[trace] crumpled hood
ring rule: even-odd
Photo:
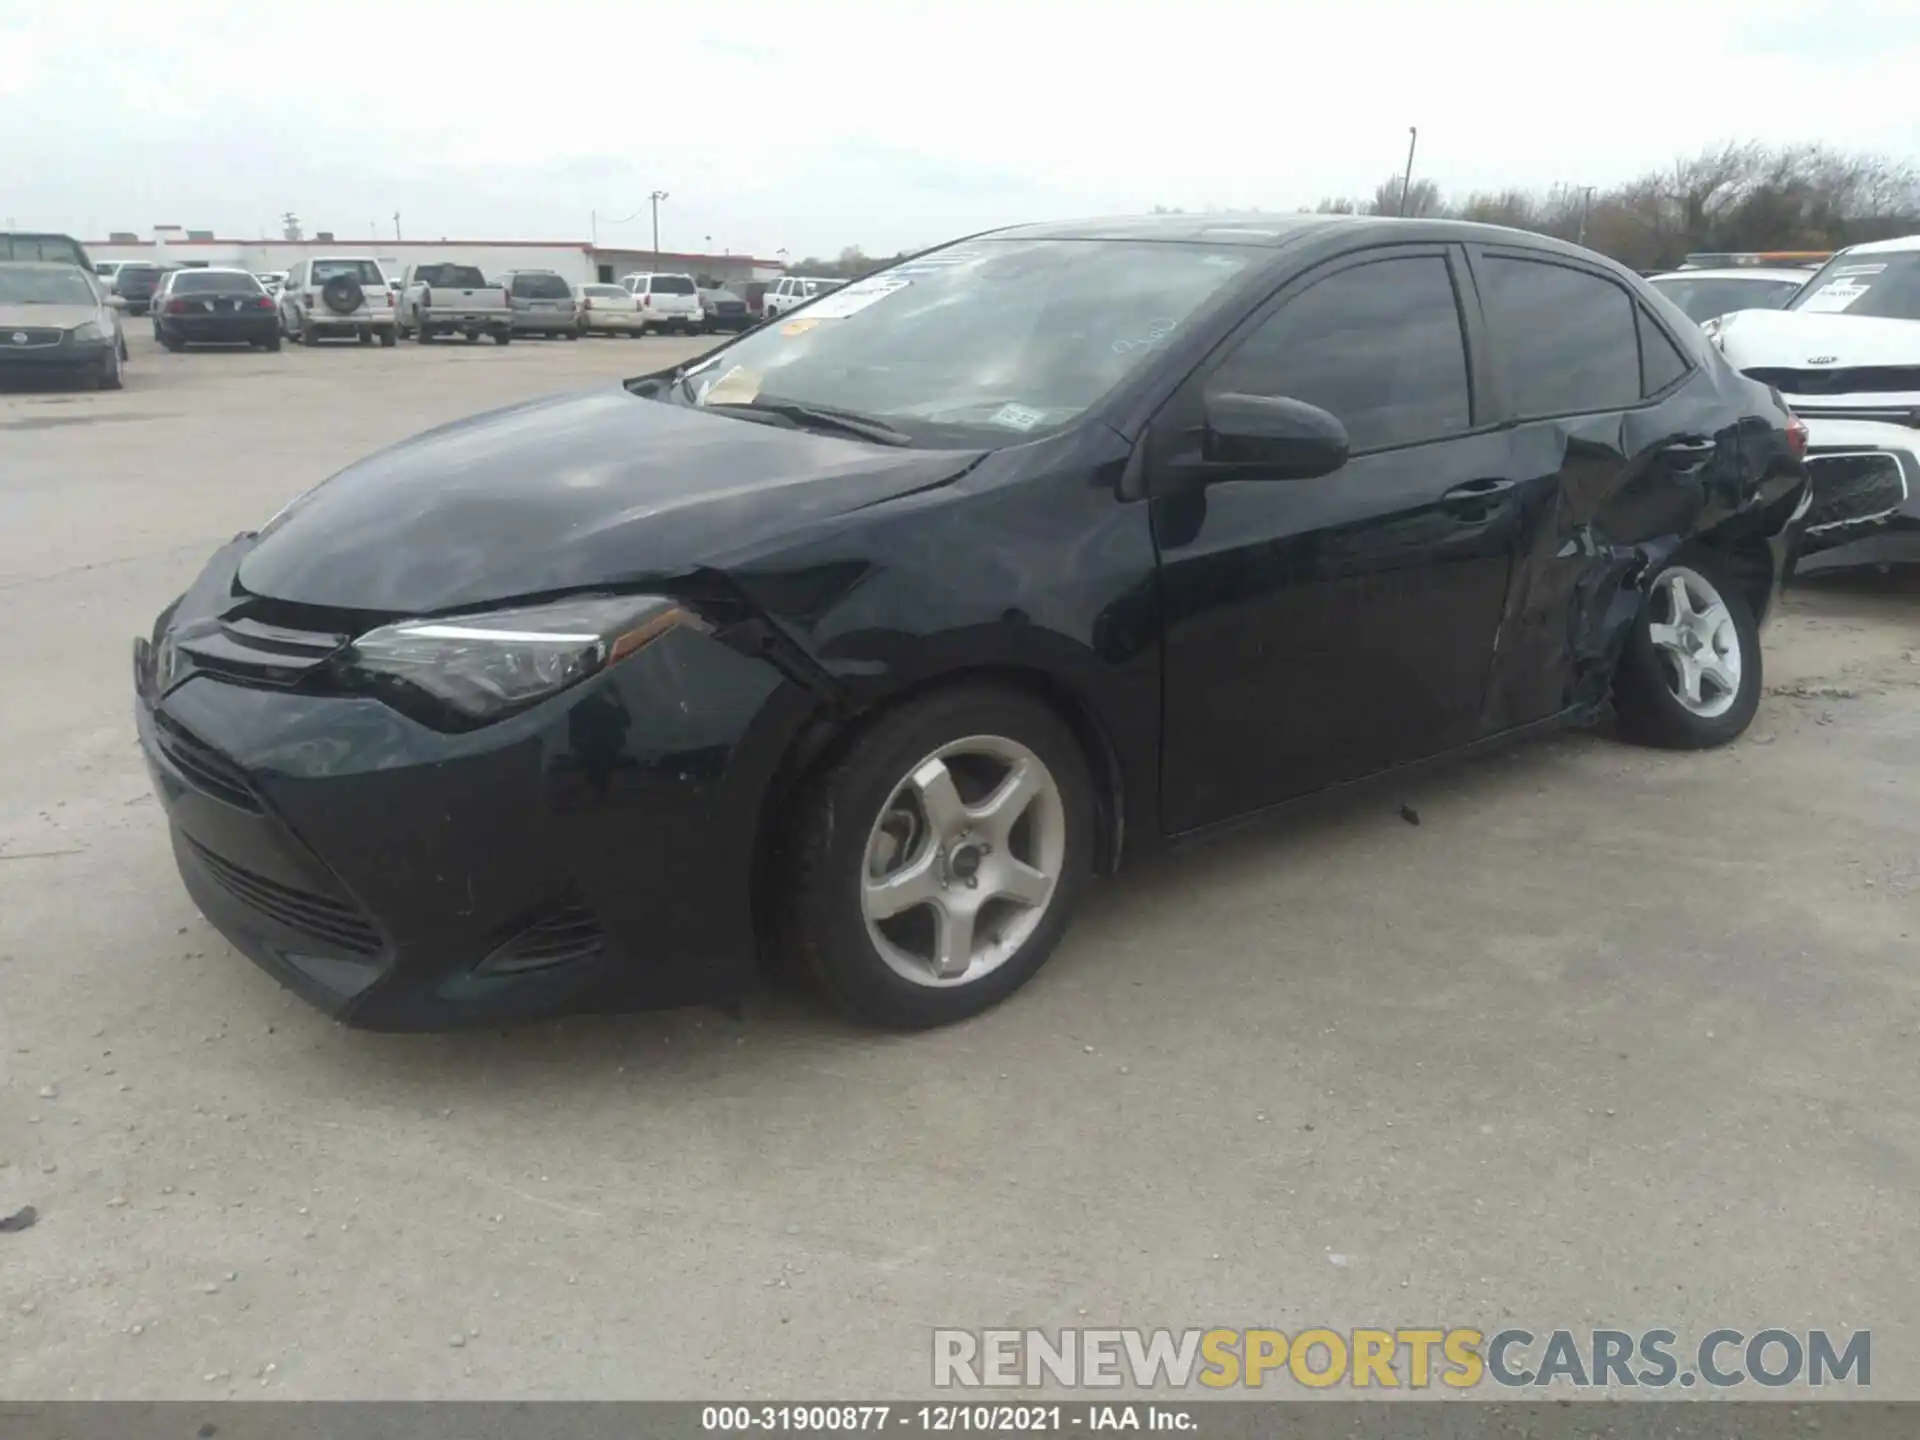
[[[250,593],[302,604],[391,613],[429,614],[552,591],[640,583],[718,566],[833,516],[953,479],[975,463],[976,451],[895,449],[709,414],[611,389],[539,400],[435,429],[353,465],[299,498],[269,524],[239,569],[238,580]]]
[[[1737,368],[1808,368],[1817,356],[1822,364],[1840,368],[1871,366],[1920,366],[1920,321],[1800,311],[1747,310],[1723,317],[1717,339],[1727,357]]]

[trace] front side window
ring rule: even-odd
[[[936,440],[935,431],[954,430],[953,440],[1017,439],[1060,428],[1076,419],[1132,373],[1152,362],[1204,305],[1261,255],[1231,245],[1012,238],[968,240],[877,273],[815,301],[719,353],[687,376],[698,404],[790,403],[858,412]]]
[[[1550,262],[1493,256],[1479,262],[1482,296],[1496,354],[1518,417],[1538,418],[1632,407],[1640,402],[1642,384],[1634,304],[1622,287],[1589,272]]]
[[[1437,255],[1400,257],[1358,265],[1319,281],[1287,301],[1255,330],[1209,379],[1208,391],[1290,398],[1319,406],[1343,421],[1354,453],[1437,440],[1471,428],[1469,381],[1461,321],[1446,261]]]
[[[1786,308],[1816,313],[1842,313],[1855,316],[1920,320],[1920,250],[1835,257],[1819,270],[1794,297]]]

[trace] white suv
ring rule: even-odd
[[[765,292],[763,303],[764,317],[771,319],[815,298],[842,287],[848,282],[840,279],[801,277],[784,277]]]
[[[354,335],[364,344],[377,336],[384,347],[396,344],[396,321],[394,300],[381,266],[373,258],[344,256],[300,260],[287,273],[277,299],[282,334],[311,346],[325,335]]]
[[[688,274],[666,273],[636,273],[621,277],[620,284],[637,300],[641,315],[641,332],[667,330],[677,333],[691,333],[704,328],[704,313],[694,277]]]

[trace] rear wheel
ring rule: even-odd
[[[303,319],[300,324],[298,338],[302,345],[310,347],[317,345],[319,340],[319,334],[310,319]]]
[[[276,332],[262,342],[263,348],[270,352],[278,352],[282,347],[282,340],[280,335]]]
[[[512,335],[510,330],[504,328],[493,331],[492,340],[498,345],[508,345],[511,341]]]
[[[1086,762],[1072,731],[1047,705],[1019,691],[985,685],[932,692],[879,719],[806,787],[786,854],[780,901],[782,946],[843,1009],[868,1022],[916,1029],[959,1020],[1001,1001],[1034,975],[1057,944],[1090,870],[1094,803]]]
[[[480,338],[478,330],[469,330],[464,332],[464,338],[467,343],[472,344],[477,342]]]
[[[1746,731],[1756,713],[1763,681],[1758,629],[1750,604],[1713,553],[1696,547],[1682,551],[1653,581],[1615,676],[1613,694],[1622,734],[1641,743],[1675,749],[1702,749],[1724,744]]]
[[[397,336],[395,328],[390,326],[379,329],[379,343],[386,348],[393,348],[397,343]]]

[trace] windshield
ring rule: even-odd
[[[310,286],[320,286],[337,276],[347,276],[364,286],[380,286],[386,283],[377,264],[370,260],[338,259],[314,260],[311,267]]]
[[[84,273],[77,269],[65,268],[49,270],[0,266],[0,304],[98,305],[98,297]]]
[[[1742,309],[1780,308],[1801,288],[1802,280],[1763,277],[1743,278],[1724,277],[1698,278],[1680,275],[1656,279],[1650,283],[1695,322],[1702,322]]]
[[[583,293],[586,297],[604,299],[627,299],[631,298],[627,291],[615,285],[592,285],[583,288]]]
[[[572,293],[565,279],[555,274],[522,274],[514,277],[511,289],[513,295],[526,298],[545,299],[571,299]]]
[[[174,294],[240,291],[250,293],[259,293],[260,285],[251,274],[238,272],[204,271],[184,271],[174,275],[168,292]]]
[[[429,285],[453,288],[483,288],[486,283],[480,268],[455,264],[423,265],[415,273],[415,282]]]
[[[906,428],[952,427],[1016,438],[1066,426],[1158,353],[1199,308],[1251,263],[1251,253],[1239,247],[1125,241],[1008,239],[967,241],[917,258],[817,298],[720,353],[688,375],[697,404],[790,403],[856,412]]]
[[[1816,274],[1788,308],[1809,313],[1842,313],[1855,316],[1920,320],[1920,250],[1836,257]]]

